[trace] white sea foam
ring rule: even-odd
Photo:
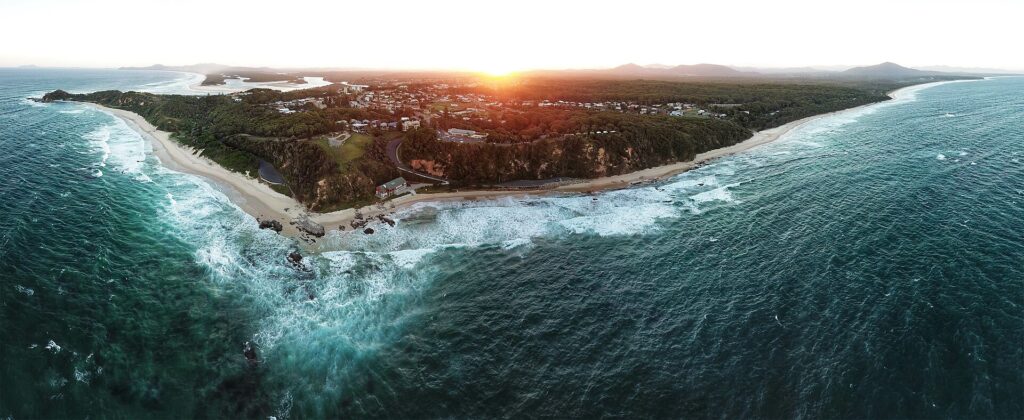
[[[84,135],[83,138],[87,139],[97,150],[102,151],[100,166],[106,166],[108,162],[114,166],[117,171],[129,174],[134,174],[136,180],[147,182],[152,181],[149,177],[141,172],[146,158],[146,145],[145,140],[122,120],[111,115],[112,122],[102,126]]]
[[[692,195],[689,198],[698,204],[700,204],[715,201],[719,201],[731,203],[737,202],[733,198],[729,188],[735,187],[738,184],[731,184],[729,185],[723,186],[707,191]]]
[[[89,384],[91,377],[91,373],[85,370],[80,370],[80,368],[76,366],[74,369],[74,377],[76,381],[86,384]]]
[[[112,125],[104,125],[82,136],[84,139],[88,140],[95,150],[101,152],[102,154],[99,166],[106,166],[106,163],[110,156],[111,151],[110,149],[109,142],[111,133]]]
[[[145,142],[141,136],[136,132],[127,126],[123,120],[118,119],[111,133],[111,139],[109,142],[112,161],[120,171],[137,175],[141,173],[142,167],[146,158]]]
[[[558,224],[570,232],[578,234],[590,233],[602,236],[610,236],[639,234],[652,230],[659,219],[675,217],[679,214],[678,209],[672,205],[669,197],[652,188],[647,188],[640,190],[626,190],[617,194],[599,198],[594,207],[589,211],[581,211],[579,216],[560,220]],[[648,200],[659,196],[665,198],[667,202],[659,202],[643,201],[643,197],[637,197],[648,193],[655,195],[646,197]],[[586,197],[580,197],[584,202],[592,199]],[[634,196],[632,200],[626,198],[627,195]]]
[[[86,139],[96,152],[101,153],[99,167],[113,166],[115,171],[128,174],[135,174],[134,179],[144,182],[151,182],[150,178],[141,171],[146,157],[144,140],[119,119],[115,119],[111,124],[104,125],[82,136],[82,138]],[[104,174],[100,169],[93,172],[93,177],[100,177]]]
[[[393,262],[398,266],[406,269],[410,269],[423,260],[423,258],[435,251],[434,249],[411,249],[407,250],[400,250],[389,252],[388,254]]]
[[[19,292],[24,294],[29,297],[33,296],[35,292],[33,289],[29,288],[19,285],[14,285],[15,289]]]
[[[530,248],[533,243],[530,239],[526,238],[518,238],[516,239],[508,240],[501,243],[501,248],[505,250],[522,249],[526,249]]]
[[[60,352],[63,348],[57,344],[54,340],[49,340],[45,348],[55,354]]]
[[[163,178],[163,186],[171,191],[166,194],[170,204],[169,215],[180,225],[200,229],[205,224],[216,223],[215,215],[234,211],[236,215],[241,215],[241,210],[231,204],[224,195],[209,184],[191,175],[174,173],[177,175]]]
[[[685,191],[700,188],[712,187],[718,185],[718,180],[714,175],[698,176],[700,177],[692,176],[687,177],[685,173],[682,177],[676,178],[676,181],[662,187],[662,190],[675,191]]]
[[[168,81],[154,82],[140,86],[137,90],[145,92],[164,94],[174,94],[195,95],[200,93],[190,87],[199,84],[206,78],[203,74],[189,73],[180,73],[180,76],[172,80]],[[202,92],[204,95],[206,92]]]
[[[946,160],[946,156],[945,155],[940,153],[936,156],[937,160],[944,161],[942,160]]]
[[[223,279],[228,279],[234,271],[235,265],[234,257],[233,253],[228,250],[224,240],[221,238],[213,238],[213,242],[208,245],[201,248],[196,252],[197,263],[198,262],[210,268]]]
[[[48,103],[44,103],[35,101],[28,98],[24,98],[19,102],[21,103],[28,106],[33,107],[45,107],[51,105]],[[42,94],[37,94],[39,95],[33,95],[33,97],[38,96],[42,96]]]

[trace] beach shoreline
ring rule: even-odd
[[[326,213],[307,212],[305,206],[290,197],[280,194],[256,179],[228,170],[172,139],[170,133],[159,130],[138,114],[90,103],[86,104],[120,119],[151,143],[153,153],[165,167],[177,171],[204,177],[226,194],[230,201],[248,214],[259,220],[271,219],[280,221],[283,227],[282,234],[291,237],[301,239],[303,235],[291,222],[304,216],[325,227],[325,231],[346,230],[358,213],[367,219],[390,213],[417,203],[568,194],[588,193],[625,188],[640,184],[660,181],[698,167],[712,160],[752,149],[775,141],[798,127],[823,118],[853,111],[886,102],[880,102],[812,116],[754,133],[752,137],[734,145],[698,154],[692,161],[674,163],[624,174],[538,188],[517,190],[472,190],[406,195],[384,202],[356,209],[352,208]],[[915,92],[935,83],[904,87],[888,93],[891,99],[898,99],[908,92]]]
[[[305,211],[303,206],[292,198],[276,192],[268,185],[239,173],[233,172],[198,154],[192,149],[170,138],[171,133],[159,130],[139,115],[135,113],[91,103],[84,104],[119,118],[150,143],[153,153],[164,167],[175,171],[199,176],[210,182],[216,188],[227,195],[231,202],[256,219],[273,219],[282,221],[283,229],[281,233],[295,238],[300,235],[298,229],[287,222],[302,215]]]

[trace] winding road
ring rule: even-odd
[[[388,157],[396,167],[399,170],[416,176],[435,181],[440,182],[443,184],[448,184],[448,180],[413,170],[412,168],[402,162],[399,158],[398,153],[398,149],[401,145],[403,138],[397,138],[399,139],[391,140],[387,145],[386,150]]]

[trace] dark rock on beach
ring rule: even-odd
[[[362,232],[365,234],[372,234],[374,233],[374,229],[372,228],[367,228]]]
[[[307,215],[303,215],[293,221],[296,227],[300,230],[315,237],[323,237],[325,234],[325,230],[323,226],[311,220]]]
[[[277,232],[281,232],[283,229],[283,225],[279,221],[270,219],[264,220],[258,220],[260,229],[271,229]]]
[[[312,271],[310,267],[308,267],[302,262],[304,258],[298,251],[292,251],[287,255],[286,259],[290,264],[292,268],[298,271],[308,273]]]

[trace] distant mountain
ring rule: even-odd
[[[618,73],[645,73],[654,72],[665,69],[661,68],[650,68],[633,63],[630,63],[622,65],[613,68],[608,71]]]
[[[187,72],[203,74],[214,74],[226,72],[272,72],[276,70],[266,67],[243,67],[231,66],[214,63],[202,63],[193,65],[177,66],[169,66],[158,64],[145,67],[121,67],[122,70],[151,70]]]
[[[994,74],[1017,75],[1024,74],[1024,69],[1020,70],[1011,70],[992,68],[964,67],[956,67],[940,65],[935,66],[920,67],[921,70],[963,74]]]
[[[904,67],[892,62],[885,62],[872,66],[856,67],[840,72],[844,76],[879,79],[896,79],[918,77],[940,74],[937,72],[930,72]]]
[[[677,75],[688,76],[711,77],[742,77],[750,74],[745,73],[724,65],[708,64],[697,64],[693,65],[679,65],[667,70]]]
[[[734,67],[734,69],[743,72],[759,73],[769,75],[794,75],[818,73],[827,73],[832,72],[832,69],[812,67]],[[840,70],[846,69],[848,67],[845,67]]]
[[[640,77],[657,77],[661,78],[668,77],[745,77],[756,76],[756,73],[748,72],[742,72],[727,66],[714,64],[702,64],[669,66],[665,65],[656,65],[642,66],[634,63],[630,63],[604,70],[595,70],[594,72],[619,76]]]

